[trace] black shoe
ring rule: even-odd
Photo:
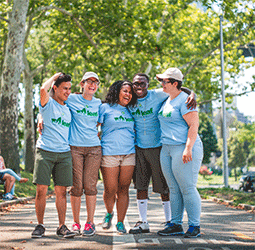
[[[184,238],[196,238],[201,236],[200,231],[200,226],[189,226],[189,228],[185,234],[184,233]]]
[[[75,235],[75,233],[70,231],[67,227],[66,225],[63,225],[59,228],[58,228],[56,233],[57,235],[58,236],[66,238],[73,238]]]
[[[183,235],[184,233],[182,226],[183,225],[179,225],[172,223],[167,223],[165,229],[158,231],[157,234],[163,236],[172,236]]]
[[[43,225],[39,224],[40,225],[37,225],[32,233],[31,237],[34,238],[40,238],[44,236],[45,231],[45,227]]]

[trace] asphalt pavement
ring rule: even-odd
[[[111,249],[115,250],[120,249],[158,249],[213,250],[246,250],[255,249],[255,214],[222,205],[209,200],[202,200],[201,231],[202,237],[195,239],[185,239],[182,237],[164,237],[157,235],[157,231],[163,228],[161,224],[164,220],[164,214],[159,195],[154,193],[150,190],[149,194],[150,198],[148,205],[148,220],[151,232],[146,234],[134,235],[127,234],[123,235],[117,235],[115,226],[117,218],[114,215],[112,227],[108,230],[103,230],[101,227],[102,220],[106,211],[104,206],[102,197],[103,191],[103,186],[101,182],[98,185],[98,195],[97,206],[95,216],[95,223],[97,232],[95,236],[89,237],[79,236],[72,239],[64,239],[56,236],[56,231],[58,224],[57,214],[55,206],[55,197],[53,196],[47,199],[47,203],[45,217],[45,224],[46,230],[45,237],[38,239],[32,239],[31,234],[37,222],[35,213],[34,200],[26,204],[17,206],[8,213],[0,212],[0,249],[31,250],[54,249],[91,249],[106,250]],[[131,186],[130,191],[130,203],[125,222],[127,230],[137,222],[138,218],[136,200],[136,192]],[[68,205],[66,221],[67,226],[71,229],[72,221],[72,215],[69,194],[68,196]],[[85,201],[83,197],[81,212],[81,218],[82,226],[84,226],[86,219],[86,214]],[[185,212],[183,227],[186,232],[187,229],[187,216]]]

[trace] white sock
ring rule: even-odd
[[[147,204],[148,200],[147,199],[143,199],[141,200],[137,200],[137,202],[139,214],[140,221],[145,222],[147,222]]]
[[[170,201],[162,201],[162,205],[164,210],[166,222],[169,221],[171,221],[171,212]]]

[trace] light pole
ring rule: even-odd
[[[224,74],[224,60],[223,41],[223,31],[222,27],[223,15],[220,15],[220,40],[221,68],[221,81],[222,101],[222,125],[223,145],[223,162],[224,186],[227,187],[228,187],[228,177],[229,173],[228,168],[228,161],[227,144],[226,125],[226,116],[225,97],[225,93]]]

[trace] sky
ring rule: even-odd
[[[237,106],[238,110],[246,116],[255,116],[255,91],[252,92],[246,95],[240,96],[242,97],[237,97]],[[245,70],[244,75],[244,77],[240,77],[239,81],[241,82],[243,81],[247,81],[251,82],[254,81],[252,77],[252,75],[255,75],[255,67],[251,67],[251,68]]]

